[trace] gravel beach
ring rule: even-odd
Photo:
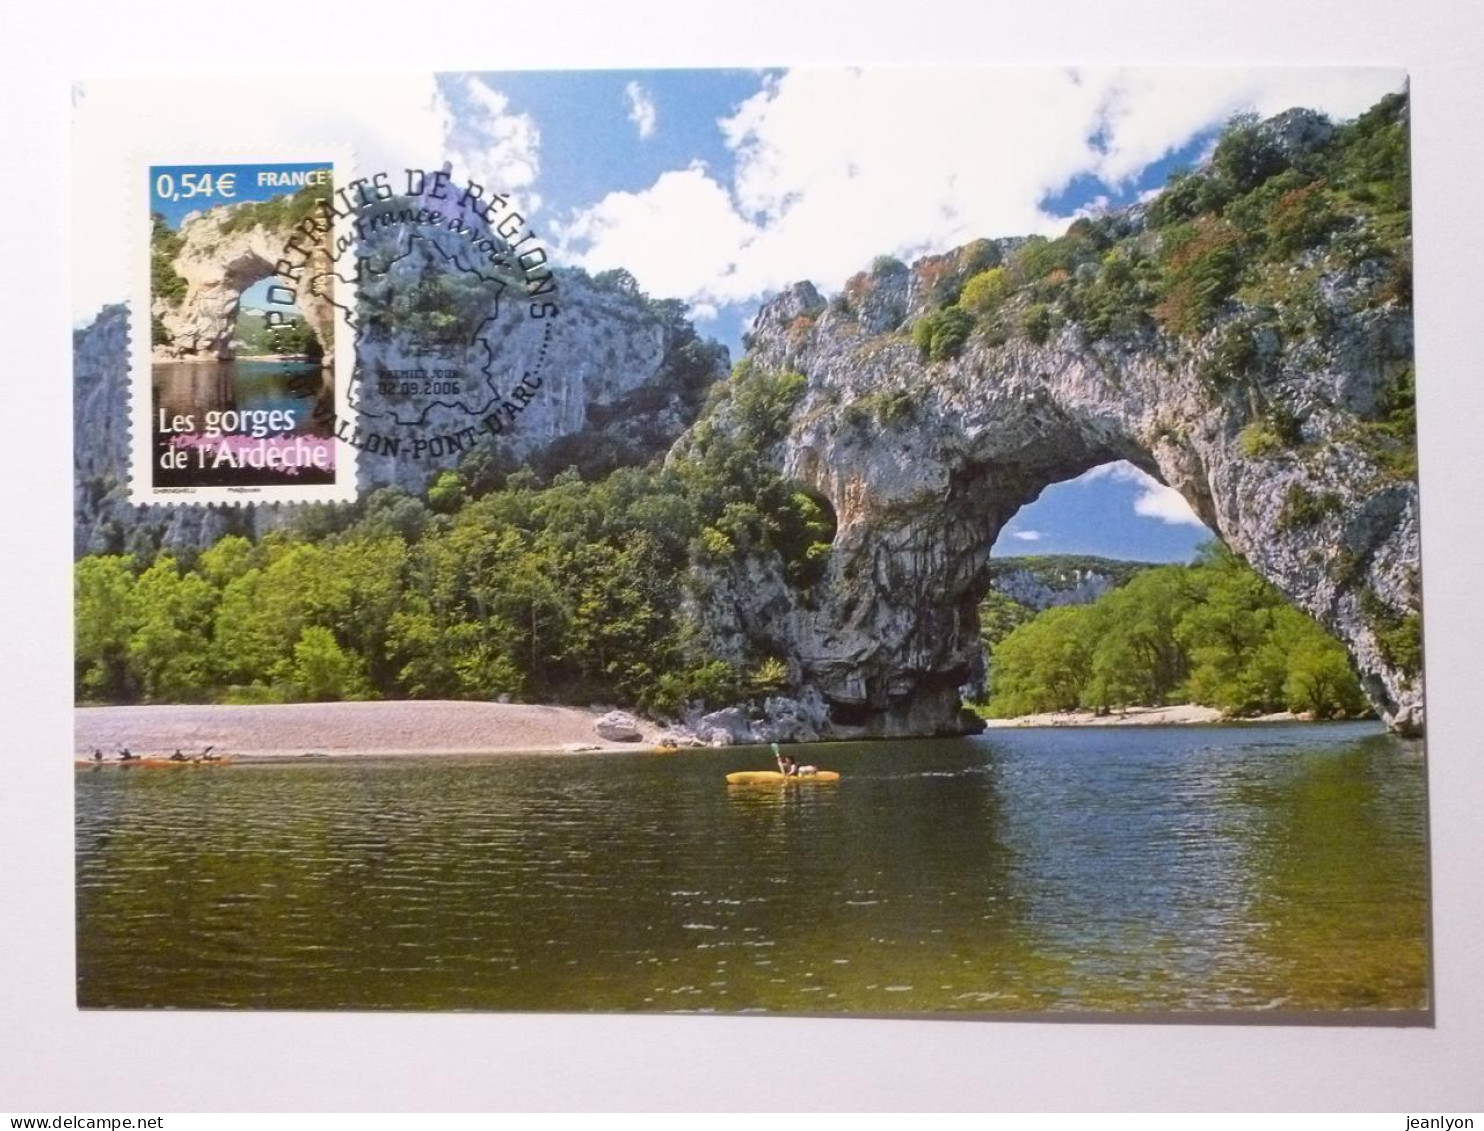
[[[999,719],[984,719],[987,728],[1065,726],[1111,726],[1216,724],[1225,721],[1252,722],[1287,722],[1300,721],[1298,716],[1286,711],[1249,719],[1225,720],[1222,712],[1216,708],[1192,704],[1182,704],[1159,707],[1133,707],[1103,715],[1090,711],[1074,711],[1052,712]]]
[[[94,746],[111,756],[117,745],[125,745],[138,755],[167,755],[178,748],[190,754],[212,744],[220,754],[244,758],[283,758],[319,755],[338,757],[564,751],[577,749],[636,750],[653,744],[657,728],[641,721],[645,740],[626,744],[598,739],[592,726],[602,710],[566,707],[450,701],[380,701],[376,702],[232,706],[210,705],[86,707],[75,710],[74,758],[85,758]]]

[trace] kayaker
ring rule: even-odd
[[[798,766],[796,761],[792,756],[779,752],[777,745],[773,743],[773,749],[779,770],[784,776],[795,776],[798,771]]]
[[[137,756],[133,755],[131,751],[128,747],[121,747],[118,756],[120,761],[126,762],[136,760]]]
[[[179,762],[186,761],[186,757],[179,748],[176,748],[174,752],[170,757],[171,761]]]

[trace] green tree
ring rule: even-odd
[[[184,247],[184,240],[179,234],[169,228],[162,214],[151,213],[151,298],[163,301],[172,306],[178,306],[188,290],[188,284],[175,268],[175,261]],[[159,336],[169,339],[161,327]]]
[[[208,582],[196,574],[181,574],[174,559],[163,556],[139,576],[134,593],[138,618],[130,635],[128,650],[130,673],[146,702],[194,702],[206,698],[214,682],[209,624],[219,595]]]
[[[1283,692],[1288,710],[1300,713],[1308,712],[1320,719],[1358,715],[1366,711],[1367,705],[1344,648],[1296,610],[1289,608],[1278,609],[1276,632],[1281,641],[1285,656],[1285,673]]]
[[[428,507],[437,513],[450,514],[457,510],[466,500],[464,485],[458,473],[450,470],[442,471],[427,492]]]
[[[1206,547],[1195,565],[1148,568],[1089,606],[1049,609],[1011,631],[993,650],[989,713],[1004,716],[1081,706],[1100,710],[1183,700],[1214,706],[1235,717],[1281,710],[1309,711],[1322,718],[1358,714],[1365,709],[1365,699],[1342,646],[1221,545]]]
[[[80,699],[110,702],[127,702],[134,696],[135,686],[130,665],[130,641],[139,624],[138,605],[130,559],[116,556],[85,557],[77,563],[74,582],[75,620],[75,674],[76,694]]]
[[[369,688],[356,656],[343,649],[328,628],[309,626],[302,631],[293,651],[293,678],[304,698],[313,701],[341,701],[367,698]]]
[[[1045,610],[1032,621],[1012,631],[996,648],[989,712],[998,717],[1077,708],[1091,670],[1093,616],[1089,607],[1063,606]]]

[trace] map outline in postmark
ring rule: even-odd
[[[436,463],[510,434],[544,385],[560,308],[557,282],[548,253],[511,194],[468,178],[457,180],[447,163],[441,171],[412,166],[362,175],[336,192],[334,207],[353,236],[337,237],[331,260],[336,282],[332,302],[357,349],[346,392],[357,419],[337,422],[335,436],[367,457]],[[436,284],[421,311],[401,305],[410,281],[417,291],[419,272],[410,280],[399,269],[422,256],[421,284]],[[417,342],[419,317],[431,314],[444,323],[441,342]],[[462,296],[445,288],[455,280],[474,281],[474,293]],[[511,334],[525,336],[524,345],[511,348]]]

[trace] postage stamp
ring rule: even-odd
[[[139,160],[130,217],[135,229],[131,318],[131,501],[138,503],[308,502],[351,499],[355,490],[355,450],[335,441],[335,428],[355,419],[347,388],[354,365],[354,338],[336,330],[337,279],[330,256],[344,219],[330,205],[332,194],[351,177],[349,156],[330,147],[314,152],[231,152],[192,162],[182,155]]]

